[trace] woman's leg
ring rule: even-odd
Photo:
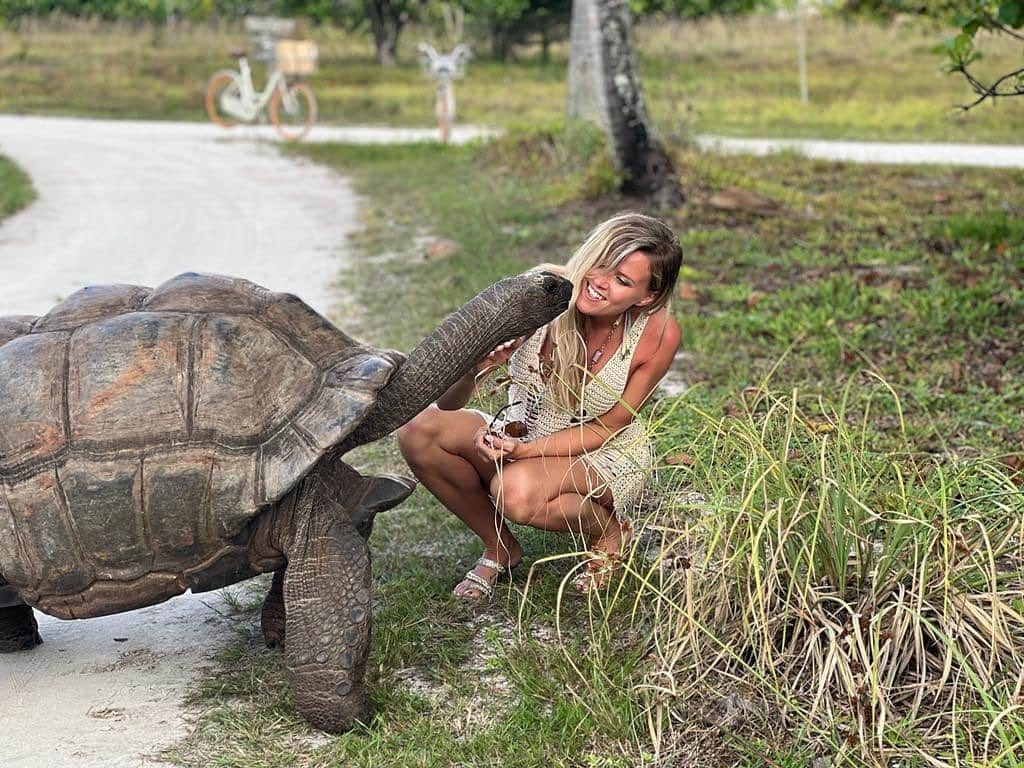
[[[431,406],[398,430],[398,442],[402,453],[416,477],[443,505],[463,521],[484,543],[484,557],[505,565],[518,563],[521,556],[520,545],[502,519],[496,515],[495,506],[488,494],[489,482],[497,470],[493,463],[480,457],[473,446],[473,438],[477,430],[486,423],[480,413],[470,410],[447,411]],[[470,581],[465,580],[455,587],[454,593],[461,597],[479,597],[483,591]],[[473,571],[491,584],[498,575],[489,567],[478,564]]]
[[[492,495],[498,497],[498,509],[509,519],[515,522],[553,531],[567,531],[582,534],[589,552],[582,571],[574,579],[575,588],[583,592],[606,586],[618,567],[617,557],[628,543],[625,526],[612,514],[613,498],[603,481],[578,458],[550,458],[518,461],[491,480]]]
[[[612,498],[603,480],[578,458],[566,457],[552,457],[517,461],[508,465],[491,479],[491,495],[498,500],[497,509],[510,521],[546,530],[575,532],[583,535],[590,549],[611,554],[617,553],[621,544],[622,528],[612,512]]]

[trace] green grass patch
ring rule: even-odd
[[[638,23],[636,37],[647,104],[661,134],[676,141],[695,131],[732,135],[897,140],[1018,143],[1016,127],[1024,117],[1024,100],[1010,99],[962,113],[954,108],[974,98],[963,79],[942,73],[943,59],[930,51],[946,32],[934,26],[905,20],[885,26],[825,17],[808,20],[808,69],[810,102],[802,105],[798,97],[795,29],[792,20],[757,15],[749,18],[684,22],[649,18]],[[245,45],[247,38],[240,24],[194,25],[184,22],[156,36],[147,26],[66,21],[28,21],[15,30],[0,29],[0,112],[191,120],[205,120],[203,97],[207,81],[216,70],[232,66],[229,49]],[[311,31],[320,49],[320,72],[308,79],[318,98],[322,123],[433,126],[433,86],[420,70],[414,46],[433,32],[413,26],[402,34],[399,66],[385,69],[375,63],[370,38],[323,27]],[[503,127],[546,124],[565,115],[568,45],[556,44],[547,62],[534,47],[521,48],[512,62],[488,60],[485,40],[470,40],[477,55],[456,87],[459,121]],[[1011,41],[980,34],[986,58],[978,64],[982,78],[1017,68],[1020,48]],[[256,67],[256,86],[262,86],[264,72]]]
[[[480,553],[473,537],[422,489],[377,522],[374,533],[375,624],[368,678],[375,719],[365,728],[336,738],[313,734],[290,712],[279,655],[263,651],[255,624],[200,692],[200,728],[174,753],[184,765],[629,766],[671,764],[795,766],[934,763],[1012,765],[1024,731],[1012,694],[1024,653],[1024,608],[1019,591],[1024,378],[1024,244],[1014,228],[1024,207],[1024,173],[1007,171],[848,166],[790,156],[763,158],[711,157],[676,147],[674,153],[691,201],[668,216],[683,240],[685,287],[673,308],[683,331],[682,353],[668,379],[681,394],[660,396],[644,413],[661,456],[657,479],[665,502],[632,556],[627,577],[597,603],[564,594],[579,544],[568,537],[521,530],[526,557],[513,583],[482,608],[453,601],[448,592]],[[589,193],[590,180],[605,173],[601,141],[555,126],[473,147],[306,147],[291,149],[349,175],[363,198],[363,230],[352,242],[358,260],[343,278],[359,305],[339,312],[346,328],[377,345],[409,349],[446,314],[490,282],[543,261],[563,261],[597,220],[639,202]],[[751,190],[781,203],[771,217],[715,207],[713,195],[732,186]],[[364,470],[402,471],[396,447],[388,438],[349,457]],[[425,255],[437,237],[458,242],[459,252],[439,260]],[[495,390],[478,403],[490,409],[503,395]]]
[[[27,174],[7,157],[0,155],[0,220],[24,208],[35,199],[36,193],[31,181]]]

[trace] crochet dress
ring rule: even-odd
[[[547,333],[547,326],[538,329],[515,352],[509,360],[509,407],[503,422],[522,421],[527,427],[526,440],[531,440],[599,418],[619,402],[626,385],[634,352],[650,315],[643,314],[632,324],[627,323],[622,343],[595,377],[586,379],[580,411],[569,411],[551,400],[541,373],[540,353]],[[591,490],[591,496],[600,497],[608,487],[613,497],[613,512],[620,521],[629,521],[641,500],[646,480],[653,464],[653,450],[643,423],[635,419],[596,449],[585,453],[581,458],[605,484]]]

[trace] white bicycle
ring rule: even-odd
[[[205,107],[210,120],[225,129],[242,122],[251,123],[258,119],[264,109],[268,109],[270,120],[281,137],[289,141],[297,141],[309,132],[317,119],[317,102],[312,89],[303,82],[289,81],[287,73],[299,72],[307,74],[315,70],[316,45],[309,41],[274,40],[268,36],[257,40],[257,59],[261,54],[268,65],[268,81],[261,91],[255,90],[247,50],[235,50],[230,53],[238,61],[238,70],[228,69],[220,70],[211,77],[205,92]]]

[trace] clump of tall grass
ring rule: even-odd
[[[902,414],[896,393],[877,378],[869,384],[848,385],[835,404],[794,391],[747,390],[730,416],[712,414],[684,398],[676,405],[694,427],[686,445],[687,462],[674,468],[705,501],[695,507],[665,502],[649,523],[662,537],[654,559],[632,558],[631,572],[639,584],[635,600],[652,630],[645,678],[638,688],[646,709],[646,727],[656,752],[671,752],[675,735],[691,731],[711,702],[730,701],[746,714],[724,733],[830,758],[833,764],[881,764],[896,759],[937,766],[1017,764],[1024,747],[1024,595],[1022,588],[1024,494],[996,459],[960,460],[950,455],[922,458],[911,450],[875,451],[872,411],[887,403],[902,435]]]

